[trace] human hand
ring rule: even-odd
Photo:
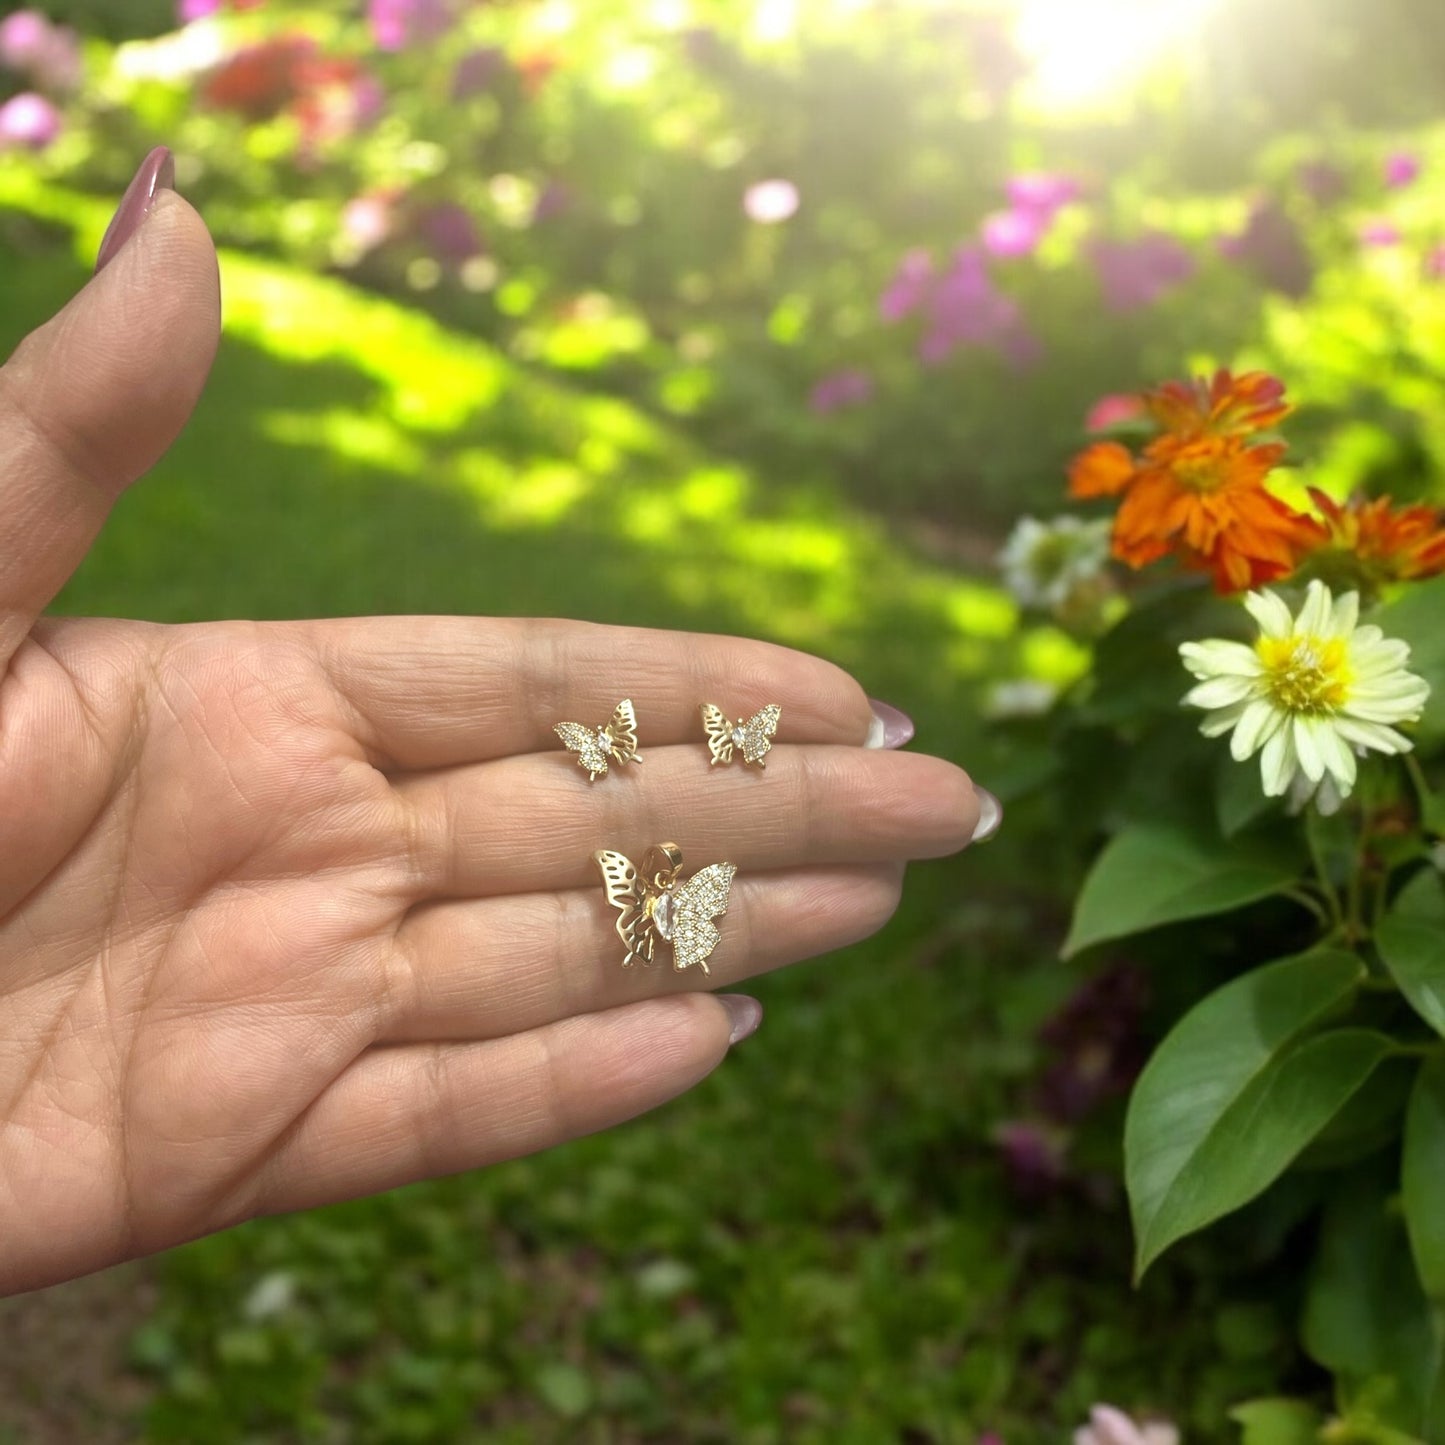
[[[762,643],[545,621],[429,618],[163,626],[111,620],[36,619],[82,558],[115,498],[159,458],[189,416],[215,351],[219,324],[215,252],[196,212],[161,183],[163,154],[143,167],[91,283],[0,370],[0,1060],[0,1293],[31,1289],[265,1214],[308,1207],[534,1151],[639,1114],[700,1081],[759,1020],[753,1000],[702,992],[866,936],[893,913],[905,859],[955,852],[995,805],[948,762],[863,745],[879,727],[859,685],[824,661]],[[618,939],[590,855],[611,846],[636,858],[662,838],[678,842],[691,869],[724,858],[740,868],[708,977],[620,967]],[[636,701],[647,765],[591,787],[550,731],[560,718],[602,722],[621,695]],[[766,771],[709,768],[696,715],[706,698],[740,710],[779,701],[785,722]]]

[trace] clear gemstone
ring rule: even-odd
[[[745,739],[745,732],[741,723],[733,728],[731,735],[731,740],[734,747],[740,749],[743,747]]]
[[[673,935],[674,907],[674,899],[671,892],[664,892],[657,899],[653,908],[653,916],[659,935],[665,940],[671,942]]]

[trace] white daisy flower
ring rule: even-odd
[[[1242,762],[1260,750],[1263,787],[1267,796],[1289,796],[1296,806],[1312,799],[1321,812],[1333,813],[1352,790],[1357,774],[1357,756],[1372,751],[1398,755],[1414,746],[1393,725],[1418,720],[1431,687],[1407,668],[1409,645],[1386,637],[1376,625],[1358,625],[1359,594],[1349,591],[1335,600],[1324,583],[1312,580],[1297,618],[1279,596],[1267,590],[1248,594],[1243,603],[1261,630],[1254,645],[1222,640],[1185,643],[1179,649],[1185,666],[1200,682],[1182,701],[1209,711],[1200,730],[1209,737],[1231,733],[1231,756]]]
[[[1111,523],[1108,519],[1088,520],[1072,515],[1063,515],[1046,522],[1027,515],[1015,525],[997,558],[1007,589],[1023,606],[1055,610],[1064,608],[1083,590],[1102,579],[1109,557]]]

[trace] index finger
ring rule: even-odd
[[[572,720],[590,728],[606,724],[619,701],[630,697],[638,717],[639,748],[704,739],[699,705],[713,702],[732,718],[746,717],[768,703],[781,704],[778,741],[863,745],[881,730],[864,690],[849,674],[823,659],[771,643],[724,636],[621,627],[548,619],[473,619],[458,617],[384,617],[303,623],[307,643],[348,708],[361,743],[396,769],[426,769],[556,749],[555,723]]]

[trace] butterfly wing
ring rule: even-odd
[[[608,751],[600,739],[597,730],[572,722],[563,722],[555,725],[554,730],[567,749],[578,754],[578,764],[587,770],[592,778],[608,772]]]
[[[648,963],[652,961],[655,944],[654,925],[645,908],[644,891],[635,866],[621,853],[610,850],[599,850],[592,855],[601,872],[608,903],[619,910],[620,915],[615,927],[627,951],[622,964],[628,968],[639,958]]]
[[[726,912],[731,886],[737,868],[730,863],[718,863],[704,868],[676,888],[673,895],[673,933],[674,967],[679,971],[696,964],[708,973],[706,961],[718,942],[720,935],[712,920]]]
[[[732,727],[726,715],[715,704],[703,703],[700,708],[702,719],[706,730],[712,765],[730,763],[733,751]]]
[[[611,753],[618,763],[641,760],[638,752],[637,723],[634,705],[630,699],[624,699],[617,706],[606,730],[611,740]]]
[[[743,739],[742,750],[745,763],[756,763],[761,767],[765,766],[764,760],[772,745],[772,739],[780,720],[781,708],[779,704],[768,704],[743,724]]]

